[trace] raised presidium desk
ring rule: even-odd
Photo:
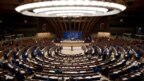
[[[71,47],[71,46],[76,47],[78,46],[89,45],[89,43],[86,43],[82,40],[62,40],[64,41],[60,41],[60,43],[62,46],[66,46]]]

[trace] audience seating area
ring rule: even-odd
[[[62,54],[61,50],[64,48],[60,45],[57,45],[53,42],[47,39],[32,39],[13,41],[6,42],[0,43],[0,81],[143,81],[144,79],[144,44],[138,41],[129,41],[121,39],[98,38],[97,38],[90,45],[81,46],[84,52],[84,54],[76,54],[72,55]],[[108,78],[106,80],[102,80],[103,76],[104,77]]]

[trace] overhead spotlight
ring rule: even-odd
[[[3,23],[2,19],[1,21],[0,19],[0,23]]]

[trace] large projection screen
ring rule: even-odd
[[[63,39],[68,39],[72,40],[77,39],[82,39],[83,35],[82,36],[82,32],[74,31],[66,31],[68,32],[63,32]]]

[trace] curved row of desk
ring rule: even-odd
[[[58,46],[54,45],[39,43],[39,44],[31,46],[21,48],[17,47],[13,49],[7,50],[6,50],[2,52],[4,57],[3,61],[0,66],[0,77],[1,81],[9,80],[14,81],[66,81],[100,81],[104,75],[108,80],[117,81],[133,81],[138,80],[136,81],[141,81],[144,74],[144,68],[143,70],[144,65],[142,61],[141,62],[142,57],[142,54],[138,54],[135,47],[131,47],[131,48],[127,47],[123,47],[118,45],[113,46],[111,45],[97,44],[82,46],[82,48],[84,52],[84,54],[80,54],[70,55],[62,54],[61,51],[63,49],[62,46]]]

